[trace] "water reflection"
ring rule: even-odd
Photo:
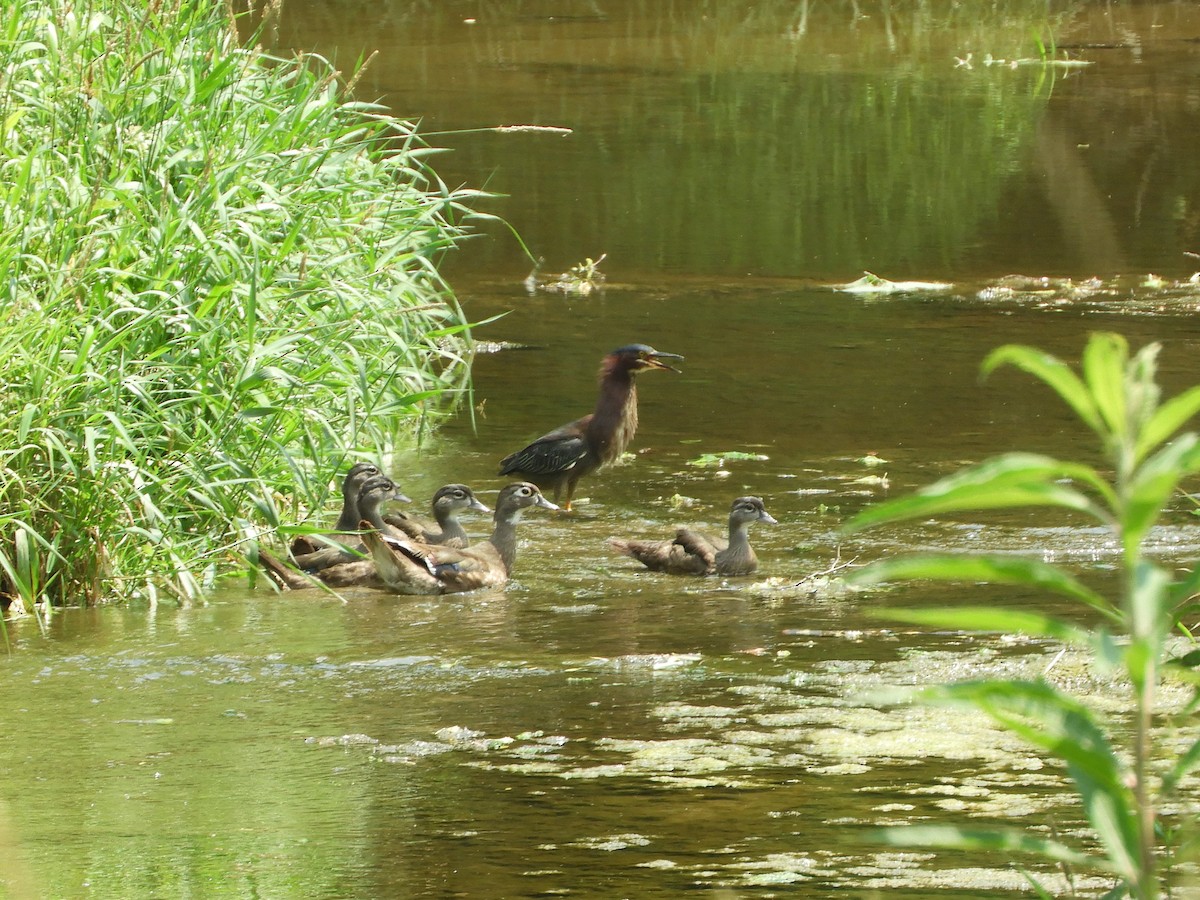
[[[1044,4],[1017,2],[939,13],[927,4],[631,3],[371,4],[372,27],[321,2],[291,3],[278,31],[282,46],[320,49],[346,62],[377,49],[360,91],[422,121],[437,143],[455,148],[438,167],[449,183],[484,185],[507,196],[494,207],[513,223],[537,255],[562,268],[605,251],[624,277],[658,279],[674,274],[789,275],[842,279],[871,268],[896,276],[962,276],[963,270],[1108,273],[1127,269],[1180,273],[1189,266],[1181,252],[1194,244],[1197,177],[1188,137],[1198,132],[1194,96],[1200,14],[1187,4],[1067,4],[1048,19]],[[1097,64],[1086,70],[981,65],[982,59],[1038,56],[1035,34]],[[468,267],[515,272],[525,265],[511,239],[498,230],[494,239],[471,250]],[[516,123],[570,126],[572,136],[454,132]],[[978,64],[968,70],[953,63],[970,55]]]

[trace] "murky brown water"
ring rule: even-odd
[[[1072,358],[1093,329],[1164,342],[1162,381],[1172,393],[1196,382],[1197,295],[1139,289],[1147,272],[1182,281],[1198,267],[1199,158],[1200,10],[1187,3],[1055,5],[1049,23],[1059,44],[1097,64],[1085,70],[984,66],[984,57],[1031,56],[1030,29],[1047,27],[1044,3],[1011,3],[984,16],[833,3],[468,2],[287,2],[277,40],[349,61],[379,49],[359,88],[440,133],[442,177],[507,194],[486,204],[513,224],[551,273],[606,252],[607,291],[584,299],[524,292],[530,264],[509,232],[490,225],[450,261],[451,279],[475,319],[508,313],[478,337],[534,347],[478,357],[472,408],[392,467],[408,493],[423,498],[449,479],[494,489],[496,459],[591,406],[598,357],[616,345],[640,340],[687,356],[682,375],[646,375],[636,461],[587,481],[574,519],[530,514],[511,590],[435,601],[358,594],[348,602],[229,589],[199,609],[63,611],[43,634],[32,621],[15,622],[0,737],[0,882],[13,896],[664,897],[729,890],[720,896],[994,897],[1024,886],[1018,874],[993,858],[885,852],[857,841],[861,826],[902,821],[1013,822],[1069,830],[1079,819],[1058,775],[1011,738],[967,716],[872,703],[873,691],[975,674],[1040,672],[1055,648],[894,628],[868,615],[878,605],[982,600],[1021,605],[1041,599],[981,588],[861,595],[793,588],[835,560],[838,525],[885,490],[857,480],[885,473],[895,494],[1003,449],[1087,456],[1092,447],[1048,393],[1009,371],[979,383],[978,363],[997,344],[1023,341]],[[762,579],[690,581],[648,575],[606,550],[607,535],[668,535],[677,522],[720,524],[733,495],[760,493],[781,525],[754,531]],[[1039,513],[884,529],[841,546],[842,558],[870,559],[913,547],[986,547],[1039,554],[1105,573],[1112,549],[1105,536]],[[979,291],[1008,273],[1113,279],[1111,293],[980,298]],[[955,282],[946,294],[869,299],[830,290],[862,273]],[[1169,559],[1193,560],[1200,535],[1184,505],[1153,538]],[[768,456],[715,471],[687,464],[702,454],[738,449]],[[458,131],[528,123],[571,127],[570,136]],[[1110,687],[1068,668],[1060,677],[1104,697]],[[870,450],[889,461],[878,470],[858,462]],[[668,501],[677,493],[697,502],[681,514]]]

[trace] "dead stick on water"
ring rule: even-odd
[[[835,550],[835,559],[827,569],[809,574],[802,579],[798,584],[802,584],[805,582],[818,577],[829,575],[850,567],[854,565],[858,558],[857,556],[845,562],[841,562],[840,549],[840,544]]]

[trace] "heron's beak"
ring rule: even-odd
[[[684,357],[680,355],[666,352],[657,352],[652,356],[646,357],[645,361],[650,368],[660,369],[673,371],[681,374],[680,370],[662,361],[662,358],[677,359],[682,361]]]

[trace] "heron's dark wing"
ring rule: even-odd
[[[590,415],[542,436],[524,448],[506,457],[501,461],[499,474],[552,475],[569,471],[587,456],[588,450],[584,436]]]

